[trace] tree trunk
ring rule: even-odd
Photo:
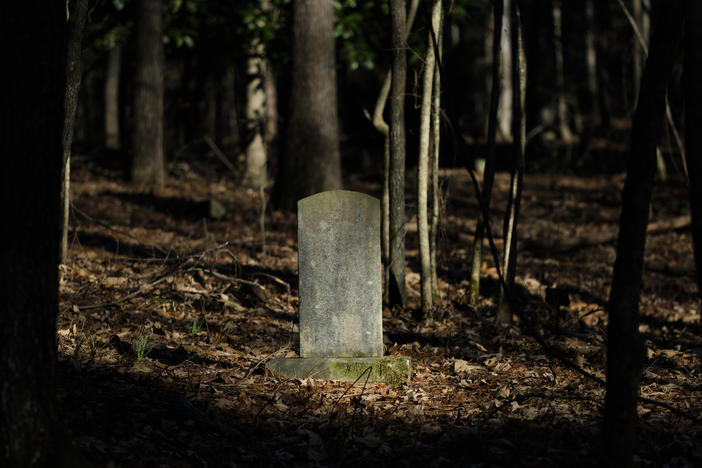
[[[473,246],[472,267],[470,285],[470,304],[476,306],[479,300],[480,290],[480,273],[482,262],[482,247],[486,223],[482,212],[489,213],[495,170],[495,153],[497,126],[498,122],[497,118],[500,94],[501,76],[502,72],[499,59],[501,55],[500,51],[502,40],[503,0],[494,0],[494,13],[495,23],[494,30],[493,51],[491,97],[488,124],[488,149],[483,176],[483,187],[481,193],[481,200],[484,206],[479,212]]]
[[[442,62],[444,22],[441,0],[438,0],[438,27],[436,31],[436,52],[438,56],[434,68],[432,118],[432,136],[433,148],[431,173],[432,177],[432,206],[429,238],[430,244],[430,260],[431,282],[432,303],[437,304],[440,300],[440,295],[438,283],[438,258],[438,236],[440,216],[440,184],[439,180],[440,150],[441,80],[442,76],[441,72]]]
[[[586,59],[587,73],[587,81],[589,101],[589,112],[594,121],[599,124],[600,117],[599,106],[599,86],[597,72],[597,67],[596,28],[594,5],[594,0],[585,0],[585,6],[586,20],[587,24],[585,34]]]
[[[426,56],[424,62],[424,73],[422,85],[422,93],[420,115],[419,148],[417,184],[417,223],[419,242],[420,283],[422,313],[426,318],[430,312],[433,298],[431,284],[431,257],[428,221],[428,177],[431,123],[433,82],[435,71],[435,50],[433,45],[434,35],[438,32],[441,13],[441,4],[439,0],[434,0],[432,5],[431,24],[428,33]]]
[[[390,152],[389,127],[384,119],[383,115],[390,92],[392,77],[392,69],[387,72],[377,99],[372,117],[372,122],[377,131],[381,133],[384,137],[383,181],[382,204],[381,231],[381,243],[382,261],[384,269],[384,282],[386,286],[383,292],[383,301],[388,302],[389,298],[388,293],[389,277],[390,227],[389,229],[390,207],[389,182],[390,178]],[[406,27],[404,39],[406,41],[413,24],[418,6],[420,0],[411,0],[406,23]]]
[[[699,130],[702,126],[702,89],[700,85],[702,81],[702,2],[687,0],[685,4],[685,52],[683,86],[685,105],[685,123],[686,133],[685,138],[687,163],[689,179],[689,191],[692,221],[692,230],[696,269],[696,276],[698,288],[698,294],[702,297],[702,134]]]
[[[264,56],[264,46],[259,38],[254,38],[250,50],[250,56],[247,61],[247,79],[245,116],[246,122],[246,131],[245,139],[246,143],[245,154],[246,165],[245,174],[245,182],[249,185],[255,187],[264,187],[267,180],[267,153],[264,138],[266,106],[266,97],[264,85],[264,80],[267,66]]]
[[[105,132],[105,145],[108,150],[118,150],[120,146],[119,107],[119,85],[122,54],[122,46],[119,44],[115,44],[108,54],[108,61],[104,86]]]
[[[405,276],[405,156],[406,149],[404,105],[407,67],[406,58],[406,15],[405,0],[390,0],[391,26],[393,58],[390,101],[391,101],[389,133],[390,158],[389,171],[389,200],[390,210],[389,215],[390,247],[389,258],[390,268],[388,290],[388,299],[390,304],[398,304],[405,306],[407,299]]]
[[[292,90],[290,109],[291,114],[287,130],[287,153],[282,158],[282,170],[278,176],[275,201],[280,208],[293,210],[298,200],[318,192],[341,188],[341,176],[337,106],[333,21],[333,5],[331,0],[295,0],[293,24],[294,34]]]
[[[55,391],[56,341],[56,317],[58,310],[58,280],[61,182],[66,70],[66,12],[64,2],[26,1],[0,3],[0,23],[5,39],[2,46],[3,65],[8,72],[0,102],[0,153],[4,156],[0,185],[5,213],[0,229],[3,241],[0,256],[0,357],[0,465],[7,467],[54,466],[57,462],[57,443]]]
[[[525,133],[524,100],[526,85],[526,64],[524,55],[518,3],[511,4],[510,21],[511,21],[512,67],[513,99],[512,107],[513,119],[512,123],[513,145],[513,164],[508,205],[505,215],[504,229],[505,235],[505,246],[503,271],[505,284],[501,291],[496,319],[499,323],[506,324],[511,323],[513,314],[512,305],[510,299],[516,273],[518,226],[521,199],[522,183],[525,167],[524,151],[525,147]]]
[[[646,52],[645,48],[648,46],[650,31],[650,18],[649,16],[650,6],[646,0],[632,0],[632,14],[635,22],[645,43],[643,47],[635,33],[632,39],[633,41],[633,72],[634,102],[638,100],[641,76],[644,62],[646,58]]]
[[[225,68],[220,81],[219,88],[219,101],[217,122],[217,133],[216,138],[224,153],[229,157],[236,155],[239,143],[239,137],[238,118],[236,109],[235,94],[236,79],[235,66],[229,63]]]
[[[562,26],[563,6],[561,0],[553,0],[553,38],[556,88],[556,114],[558,131],[563,143],[568,144],[572,142],[573,136],[568,125],[567,118],[567,107],[565,85],[565,64],[563,46],[563,30]]]
[[[637,416],[636,408],[643,353],[643,344],[638,331],[639,321],[638,307],[640,296],[645,240],[653,182],[656,166],[656,149],[663,126],[666,93],[675,58],[676,47],[682,28],[681,0],[671,0],[661,12],[661,16],[653,34],[650,51],[643,75],[638,103],[632,124],[631,146],[627,176],[622,196],[622,209],[616,259],[609,302],[607,386],[605,404],[603,435],[606,460],[609,466],[626,467],[632,465]]]
[[[503,0],[503,16],[501,21],[502,27],[500,53],[501,68],[503,72],[500,76],[501,82],[500,90],[501,94],[498,104],[498,133],[501,141],[509,141],[511,136],[512,114],[512,94],[513,90],[512,81],[512,55],[513,51],[510,39],[511,35],[510,28],[511,28],[510,19],[511,3],[518,0]]]
[[[276,145],[275,143],[278,137],[278,107],[277,105],[278,97],[276,85],[276,78],[273,67],[269,63],[265,70],[264,79],[264,90],[266,98],[264,143],[267,151],[268,162],[273,156]]]
[[[69,4],[67,36],[66,65],[66,79],[64,99],[63,154],[62,188],[61,193],[62,202],[61,219],[60,263],[65,263],[68,251],[68,236],[70,205],[70,160],[73,137],[75,118],[82,75],[82,40],[87,18],[88,6],[88,0],[71,0]]]
[[[132,143],[132,158],[131,179],[135,183],[143,186],[147,185],[162,186],[165,180],[165,165],[163,141],[164,54],[162,40],[163,31],[162,10],[162,0],[140,0],[138,4],[137,23],[137,51],[134,90]]]

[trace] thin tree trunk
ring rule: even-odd
[[[273,156],[275,146],[275,142],[278,137],[278,116],[276,78],[271,64],[267,63],[264,75],[264,90],[266,98],[265,119],[264,144],[266,148],[268,161],[270,161]]]
[[[432,104],[433,79],[435,72],[435,51],[433,45],[433,37],[434,31],[438,31],[441,12],[441,5],[438,0],[434,0],[432,7],[431,20],[431,27],[429,28],[422,86],[422,93],[420,115],[419,144],[419,150],[417,184],[417,223],[419,242],[420,283],[422,313],[426,318],[431,311],[433,298],[431,284],[431,257],[428,220],[428,178]]]
[[[82,76],[82,44],[83,34],[87,18],[88,0],[73,0],[69,2],[68,19],[68,29],[66,59],[66,81],[64,103],[63,150],[63,171],[61,196],[62,200],[61,223],[60,262],[65,263],[68,251],[68,235],[70,207],[70,159],[76,111]]]
[[[137,23],[137,52],[134,91],[132,142],[132,164],[131,175],[132,181],[140,185],[148,185],[163,186],[165,179],[165,163],[163,139],[164,54],[162,40],[163,31],[162,0],[140,0],[138,4]]]
[[[383,301],[388,303],[388,291],[390,267],[389,266],[390,239],[389,216],[390,206],[389,183],[390,153],[389,126],[385,121],[383,115],[390,91],[392,76],[392,68],[387,72],[376,102],[372,118],[372,122],[377,131],[381,133],[384,137],[383,182],[382,206],[381,229],[382,240],[381,245],[382,249],[382,261],[385,275],[384,280],[385,287],[383,293]],[[404,40],[406,41],[413,24],[418,6],[420,0],[411,0],[406,23],[406,28]]]
[[[650,24],[649,14],[646,10],[648,4],[643,4],[641,0],[634,0],[633,7],[633,14],[629,12],[622,0],[618,0],[620,7],[627,18],[633,30],[634,35],[633,39],[637,46],[635,48],[633,74],[635,103],[638,99],[641,77],[641,62],[647,58],[649,46]],[[687,167],[684,148],[678,132],[675,126],[671,111],[666,96],[666,116],[677,145],[680,151],[685,174],[687,175]],[[660,148],[658,148],[656,154],[657,171],[661,180],[665,181],[667,178],[667,168]]]
[[[633,98],[634,102],[637,102],[639,94],[640,83],[645,55],[643,48],[635,34],[632,38],[633,58],[633,81]],[[642,0],[632,0],[632,15],[637,25],[641,30],[644,41],[648,42],[648,37],[643,34],[642,25]]]
[[[597,72],[597,61],[596,34],[595,30],[596,26],[594,10],[594,0],[586,0],[585,4],[586,20],[587,24],[585,36],[587,75],[587,79],[590,107],[589,111],[593,119],[597,119],[596,123],[600,124],[600,112],[598,108],[599,98],[599,86]]]
[[[683,88],[685,104],[685,125],[686,131],[685,138],[687,163],[689,178],[689,192],[692,220],[692,230],[696,269],[696,276],[698,288],[698,294],[702,297],[702,134],[700,130],[702,126],[702,89],[700,85],[702,81],[702,4],[698,1],[685,0],[685,54],[683,84]]]
[[[105,145],[107,149],[116,150],[120,148],[119,106],[119,85],[122,54],[122,46],[119,44],[115,44],[108,54],[108,62],[104,87],[105,125]]]
[[[498,323],[507,324],[511,323],[513,314],[509,297],[513,286],[516,273],[518,229],[518,223],[521,200],[522,183],[525,167],[524,151],[525,147],[525,131],[524,98],[526,86],[526,64],[524,56],[518,3],[514,2],[511,6],[510,19],[511,23],[511,39],[513,54],[512,64],[513,102],[512,106],[513,112],[512,132],[513,136],[513,161],[508,208],[505,213],[505,241],[504,264],[503,268],[505,284],[501,290],[500,299],[496,316]]]
[[[565,64],[563,46],[563,35],[562,20],[563,6],[561,0],[553,0],[553,39],[555,66],[556,92],[556,111],[558,130],[563,143],[568,144],[572,142],[573,136],[568,125],[567,118],[567,106],[565,88]]]
[[[4,39],[2,46],[3,67],[6,72],[0,100],[0,152],[3,156],[3,167],[0,173],[0,189],[4,212],[0,230],[3,241],[0,247],[0,441],[0,466],[12,468],[56,466],[60,449],[55,396],[56,338],[56,316],[58,312],[58,277],[60,230],[60,200],[65,102],[67,28],[65,3],[27,0],[20,2],[0,2],[0,26]]]
[[[266,100],[264,81],[266,65],[264,55],[264,46],[260,39],[255,38],[250,49],[250,56],[247,61],[247,79],[245,116],[246,120],[246,140],[245,157],[246,161],[245,180],[247,184],[256,187],[265,186],[267,178],[267,153],[264,140]]]
[[[236,71],[233,64],[228,64],[225,68],[219,86],[219,97],[217,133],[216,138],[224,152],[229,158],[236,154],[239,143],[238,119],[235,102]]]
[[[439,179],[440,151],[441,77],[444,23],[442,16],[442,1],[438,0],[439,25],[436,34],[436,45],[438,57],[434,68],[432,118],[432,136],[433,148],[431,173],[432,177],[432,205],[430,231],[430,260],[432,303],[437,304],[440,300],[440,295],[438,283],[437,261],[438,253],[438,236],[440,216],[440,190]]]
[[[491,97],[488,124],[488,149],[483,177],[483,187],[481,193],[481,200],[485,206],[484,210],[489,213],[495,169],[495,151],[496,143],[498,104],[501,95],[500,88],[502,81],[501,76],[502,70],[500,64],[502,36],[503,0],[494,0],[494,14],[495,22],[494,29],[493,52]],[[482,262],[482,247],[485,230],[485,220],[481,209],[478,215],[476,231],[473,246],[472,267],[470,285],[470,304],[476,306],[479,300],[480,292],[480,274]]]
[[[495,58],[493,53],[494,47],[494,41],[496,36],[494,30],[497,23],[495,16],[495,8],[493,7],[487,14],[485,21],[486,25],[483,43],[484,62],[486,71],[484,74],[484,100],[483,107],[487,110],[487,114],[484,118],[482,125],[486,133],[489,126],[489,110],[492,103],[491,96],[492,83],[493,79],[492,72],[494,65]],[[476,161],[476,165],[481,163],[484,164],[484,161],[479,163]],[[496,0],[494,0],[490,3],[494,4]],[[500,25],[502,19],[500,17]]]
[[[388,295],[389,303],[405,306],[407,298],[405,279],[405,153],[406,148],[404,107],[406,80],[406,15],[405,0],[390,0],[392,45],[393,55],[390,104],[391,110],[390,114],[389,137],[390,146],[389,189],[389,197],[390,211],[389,215],[390,239],[390,251],[389,255],[390,271],[388,289]]]
[[[627,176],[622,196],[622,209],[616,259],[608,308],[609,316],[607,354],[608,358],[603,437],[606,460],[609,466],[627,467],[632,465],[637,417],[636,407],[643,354],[643,343],[638,331],[639,321],[639,305],[645,241],[653,181],[656,168],[656,148],[662,131],[667,89],[675,58],[676,45],[682,29],[682,1],[672,0],[663,8],[651,41],[651,48],[643,75],[638,103],[632,124],[631,147],[629,158]]]
[[[511,136],[512,114],[512,94],[513,90],[512,81],[512,55],[513,51],[510,39],[511,35],[510,13],[511,9],[510,4],[518,0],[501,0],[503,3],[503,16],[501,21],[502,27],[501,38],[500,57],[502,73],[500,76],[501,82],[500,90],[501,95],[498,101],[498,135],[501,141],[509,141]]]

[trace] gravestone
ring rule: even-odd
[[[301,378],[307,377],[346,380],[363,380],[399,383],[409,380],[411,376],[411,366],[408,358],[393,356],[383,357],[380,240],[380,205],[378,200],[365,194],[350,191],[336,190],[316,194],[298,201],[298,256],[300,307],[300,359],[273,359],[265,365],[272,374]]]

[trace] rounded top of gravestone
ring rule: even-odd
[[[310,203],[323,204],[328,200],[330,202],[337,202],[343,200],[365,201],[370,204],[374,202],[379,203],[378,199],[370,195],[360,192],[345,190],[332,190],[330,191],[320,192],[301,199],[298,202],[298,209]]]

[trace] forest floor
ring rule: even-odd
[[[525,178],[518,273],[520,316],[510,328],[494,325],[498,278],[487,247],[483,272],[483,298],[478,307],[469,307],[467,293],[472,240],[478,208],[468,174],[462,169],[443,170],[444,193],[439,266],[442,301],[429,321],[418,320],[419,282],[415,220],[407,220],[409,306],[383,309],[384,338],[388,353],[411,357],[415,374],[408,385],[282,379],[264,374],[264,362],[274,357],[295,357],[298,351],[296,218],[293,214],[266,210],[264,244],[260,227],[261,194],[180,162],[172,166],[166,188],[151,193],[125,183],[119,171],[78,159],[73,168],[73,209],[70,257],[60,271],[60,310],[58,321],[60,415],[75,445],[95,466],[431,466],[598,466],[606,357],[606,305],[612,273],[623,175],[589,177],[529,175]],[[640,327],[646,346],[636,461],[639,466],[702,466],[702,335],[689,229],[678,221],[689,212],[682,178],[656,184],[651,220],[659,227],[648,235]],[[498,173],[495,190],[495,216],[502,216],[509,177]],[[379,195],[377,180],[359,178],[347,182],[347,188]],[[415,195],[408,190],[408,215],[416,211]],[[545,301],[547,287],[561,304]]]

